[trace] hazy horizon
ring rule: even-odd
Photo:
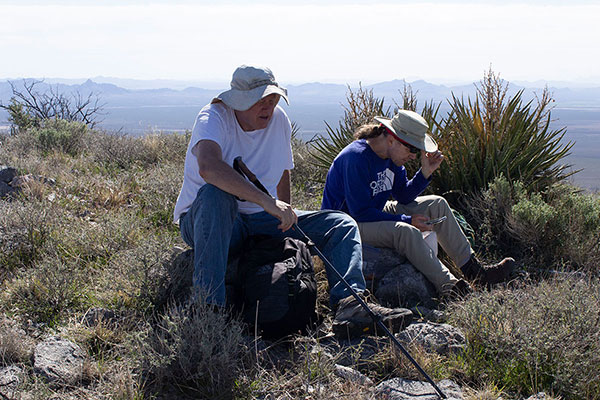
[[[600,8],[598,2],[578,0],[565,5],[558,1],[431,1],[427,2],[382,0],[374,2],[356,0],[292,1],[249,1],[231,0],[215,4],[206,0],[102,1],[40,0],[0,1],[0,13],[4,18],[0,29],[3,39],[0,43],[0,53],[11,61],[0,66],[0,77],[68,77],[81,79],[100,76],[117,77],[121,79],[160,79],[211,82],[228,82],[235,67],[244,63],[270,66],[279,81],[288,83],[313,82],[364,84],[400,79],[422,79],[433,83],[457,84],[479,80],[490,67],[508,81],[567,81],[577,83],[600,84],[600,53],[597,48],[600,26],[596,21]]]

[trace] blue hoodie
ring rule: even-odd
[[[390,214],[382,211],[387,201],[392,197],[402,204],[408,204],[424,191],[431,180],[425,178],[420,170],[408,181],[405,166],[397,166],[389,159],[385,160],[379,157],[371,148],[364,139],[353,141],[338,154],[328,172],[322,202],[322,209],[332,209],[346,212],[358,222],[391,221],[400,221],[411,224],[412,220],[411,216]]]

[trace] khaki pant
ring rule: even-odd
[[[456,283],[457,279],[441,261],[435,256],[433,251],[425,242],[420,231],[412,225],[401,222],[389,221],[358,223],[362,241],[370,246],[393,248],[399,253],[406,256],[412,265],[424,274],[427,278],[436,288],[440,294],[447,293]],[[417,197],[414,202],[404,205],[394,201],[388,201],[383,211],[392,214],[404,214],[408,215],[421,214],[433,219],[446,215],[447,219],[441,223],[432,226],[437,235],[439,244],[459,268],[468,261],[472,252],[470,245],[467,239],[453,215],[448,204],[444,198],[434,195]]]

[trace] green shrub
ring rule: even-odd
[[[527,396],[542,391],[571,399],[600,399],[600,316],[598,312],[600,305],[600,284],[597,280],[589,281],[573,278],[565,278],[545,281],[534,285],[527,285],[511,290],[498,290],[491,292],[481,292],[462,303],[454,303],[449,310],[449,323],[462,329],[468,340],[466,351],[456,360],[457,367],[473,383],[491,382],[505,390]]]
[[[85,149],[86,143],[86,138],[88,131],[86,125],[80,122],[71,122],[64,120],[54,119],[44,120],[40,128],[32,128],[26,133],[32,136],[36,141],[36,147],[43,155],[53,151],[59,151],[74,156],[79,154]]]
[[[534,193],[520,200],[513,206],[509,224],[512,234],[522,243],[530,249],[532,261],[549,268],[553,267],[557,268],[564,265],[596,275],[600,269],[600,200],[592,195],[577,192],[575,188],[565,185],[555,185],[543,193]]]
[[[37,322],[46,323],[53,326],[67,319],[74,311],[81,311],[87,308],[89,297],[83,274],[76,265],[64,264],[58,260],[48,258],[41,261],[32,269],[23,272],[5,291],[5,306]]]

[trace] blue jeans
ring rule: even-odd
[[[210,184],[205,184],[200,189],[191,207],[180,219],[180,231],[185,242],[194,249],[194,267],[193,282],[195,291],[201,290],[207,293],[207,303],[224,306],[226,297],[224,283],[229,251],[236,253],[241,251],[246,238],[251,235],[289,236],[299,239],[303,239],[293,228],[285,232],[278,230],[279,220],[264,211],[253,214],[240,214],[234,196]],[[352,287],[360,293],[366,286],[362,271],[362,254],[360,237],[357,225],[351,217],[339,211],[297,211],[299,226]],[[331,305],[337,304],[341,299],[351,295],[343,283],[330,271],[326,269],[330,292]]]

